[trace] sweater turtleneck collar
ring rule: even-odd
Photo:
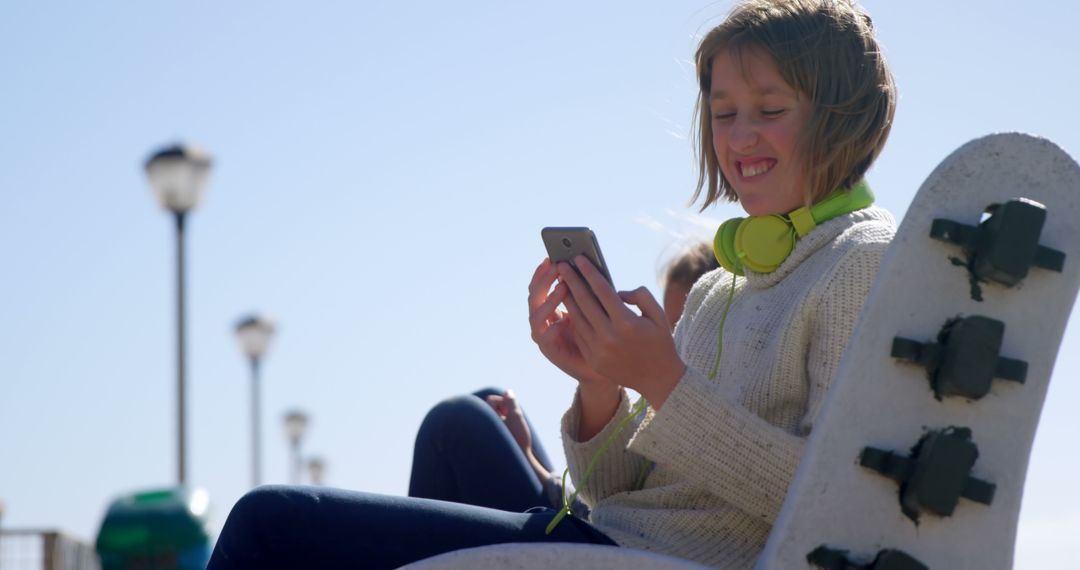
[[[764,289],[777,284],[793,271],[806,259],[822,247],[853,226],[866,222],[885,222],[895,227],[895,220],[889,212],[876,206],[871,206],[827,221],[819,225],[806,235],[797,241],[791,253],[775,271],[768,273],[758,273],[745,268],[746,284],[755,289]]]

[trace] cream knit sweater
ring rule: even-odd
[[[658,412],[649,407],[641,420],[625,428],[601,459],[580,494],[593,509],[589,521],[622,546],[651,550],[727,569],[751,568],[762,549],[794,475],[805,442],[896,226],[890,214],[880,208],[869,208],[825,222],[799,241],[791,255],[774,273],[739,277],[724,331],[722,358],[716,380],[707,379],[716,355],[720,323],[732,276],[721,268],[702,277],[693,288],[675,332],[675,346],[688,369]],[[624,389],[618,413],[600,433],[584,443],[576,440],[580,405],[577,397],[562,421],[562,439],[573,479],[579,482],[590,459],[632,407]],[[655,463],[641,490],[631,489],[647,459]]]

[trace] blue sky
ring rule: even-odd
[[[305,408],[314,418],[304,449],[328,459],[330,484],[385,493],[405,492],[413,434],[425,410],[443,397],[488,385],[515,387],[548,449],[559,450],[557,422],[574,386],[546,362],[528,339],[525,286],[543,251],[538,230],[545,225],[590,225],[597,233],[617,285],[627,289],[644,284],[658,294],[656,271],[679,237],[708,235],[717,222],[740,212],[728,204],[697,215],[685,206],[695,181],[688,133],[695,88],[690,58],[698,36],[723,17],[729,2],[470,2],[36,2],[12,0],[0,5],[0,199],[0,499],[7,503],[4,526],[56,526],[91,539],[108,500],[120,493],[172,483],[174,475],[174,269],[172,224],[151,198],[140,164],[158,146],[182,139],[200,144],[216,157],[208,194],[189,222],[189,479],[210,491],[217,527],[249,482],[247,368],[231,332],[235,319],[255,309],[275,316],[281,326],[264,366],[264,479],[284,483],[288,465],[281,415],[289,407]],[[1046,136],[1074,153],[1080,149],[1077,114],[1080,86],[1071,70],[1079,8],[1072,2],[1043,2],[1024,9],[1005,1],[867,1],[902,94],[891,141],[868,178],[882,204],[900,216],[933,166],[963,142],[990,132],[1018,130]],[[1080,490],[1071,482],[1080,460],[1062,450],[1074,449],[1080,326],[1073,317],[1048,395],[1029,470],[1016,567],[1065,567],[1065,537],[1080,533]]]

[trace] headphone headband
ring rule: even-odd
[[[803,237],[819,224],[839,216],[869,207],[874,201],[874,197],[864,178],[857,183],[848,191],[837,189],[819,202],[808,207],[803,207],[791,212],[788,216],[799,237]]]

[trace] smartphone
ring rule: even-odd
[[[585,255],[602,274],[609,283],[613,282],[594,233],[587,227],[544,227],[541,232],[541,236],[547,250],[548,255],[553,263],[565,261],[574,265],[573,260],[577,255]]]

